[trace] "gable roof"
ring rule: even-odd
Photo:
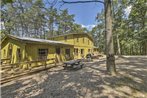
[[[15,40],[19,40],[24,42],[27,43],[34,43],[38,44],[35,42],[46,44],[59,45],[68,45],[73,46],[71,44],[63,43],[65,42],[55,41],[42,39],[33,38],[25,37],[20,37],[12,35],[8,35],[8,33],[6,36],[2,41],[3,42],[5,38],[7,38],[7,37]]]
[[[64,34],[51,37],[48,37],[50,38],[48,39],[53,38],[64,36],[73,35],[84,35],[88,36],[93,42],[93,38],[90,34],[86,33],[67,33],[69,34]]]

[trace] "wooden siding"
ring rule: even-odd
[[[86,34],[69,34],[69,35],[55,37],[51,38],[48,39],[52,40],[61,41],[66,43],[74,45],[74,49],[78,49],[78,55],[75,55],[74,53],[74,59],[81,59],[82,58],[81,53],[81,49],[84,49],[84,56],[82,57],[86,57],[86,56],[89,52],[88,51],[90,48],[90,53],[94,52],[93,51],[94,43],[92,39]],[[68,38],[65,40],[65,36]]]
[[[9,63],[16,63],[20,62],[29,61],[38,60],[38,49],[48,49],[47,59],[54,58],[55,58],[57,62],[62,62],[67,60],[65,56],[65,49],[69,49],[71,50],[70,53],[71,59],[73,59],[73,48],[74,50],[73,46],[64,45],[60,45],[56,46],[56,45],[43,44],[39,43],[40,44],[36,43],[28,43],[22,42],[19,40],[15,40],[10,38],[6,38],[1,44],[1,59],[9,58],[11,59],[11,62]],[[56,49],[58,46],[61,50],[60,56],[56,54]],[[18,57],[17,51],[18,47],[20,49],[21,59],[20,61],[19,59],[19,55]],[[12,54],[10,58],[9,56],[9,50],[10,44],[12,49]],[[41,63],[37,63],[39,64],[34,64],[30,67],[33,67],[41,65]],[[25,69],[27,65],[20,65],[20,67]],[[53,61],[49,61],[46,63],[50,64],[48,63],[53,63]]]

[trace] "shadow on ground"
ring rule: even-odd
[[[38,73],[35,75],[25,77],[10,83],[4,85],[3,84],[1,89],[2,91],[2,98],[128,98],[132,97],[145,98],[147,95],[147,57],[120,57],[122,58],[117,58],[116,62],[118,74],[117,76],[111,76],[107,74],[105,66],[105,60],[85,64],[84,68],[83,69],[75,70],[65,70],[64,71],[62,67],[55,68],[45,71]]]

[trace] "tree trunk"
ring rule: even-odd
[[[141,44],[142,44],[141,42],[139,46],[140,48],[140,55],[142,55],[142,48]]]
[[[119,57],[121,54],[120,43],[119,38],[117,33],[117,40],[116,38],[117,42],[118,53]]]
[[[144,43],[144,48],[143,52],[144,50],[144,55],[147,55],[147,43],[145,41]]]
[[[145,42],[145,55],[147,55],[147,42]]]
[[[109,74],[110,72],[111,76],[112,74],[116,74],[115,60],[114,53],[113,41],[112,28],[112,22],[111,7],[111,0],[105,0],[105,23],[106,37],[106,50],[107,64],[106,62],[107,66],[107,70]]]

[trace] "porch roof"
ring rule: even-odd
[[[73,46],[73,45],[62,42],[58,41],[47,40],[45,39],[40,39],[27,37],[20,37],[12,35],[5,35],[8,37],[12,39],[19,40],[26,43],[33,43],[37,44],[41,43],[45,44],[58,45],[66,45]]]

